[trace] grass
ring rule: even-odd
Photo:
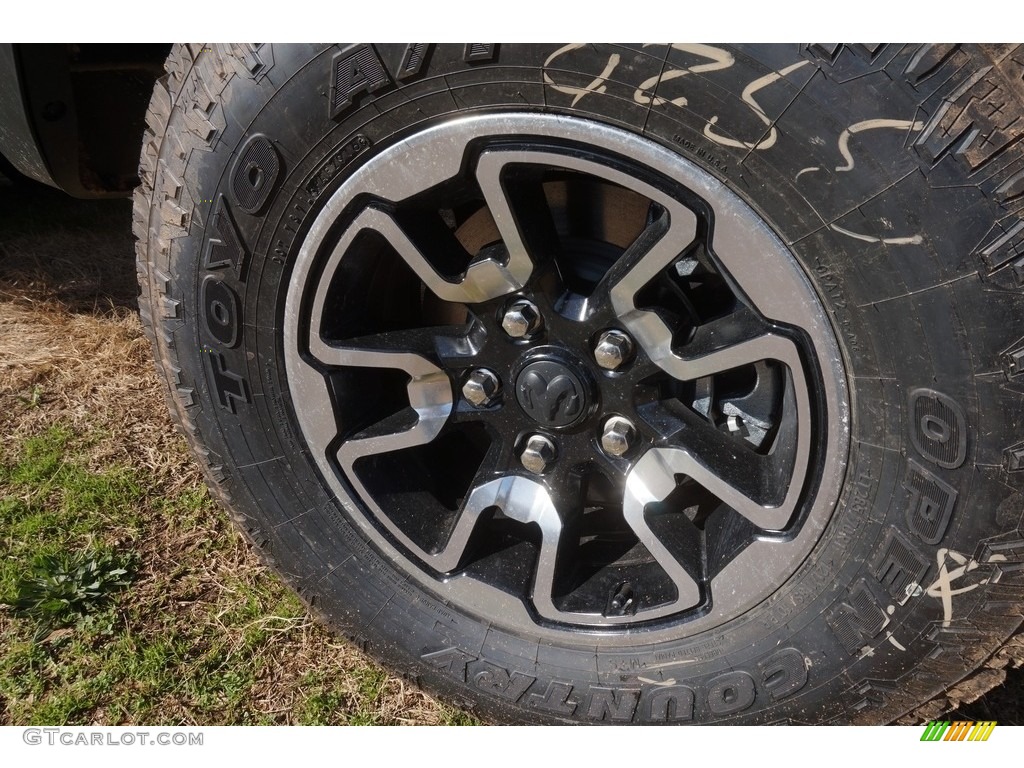
[[[0,601],[14,607],[0,618],[0,721],[10,724],[204,724],[464,722],[464,718],[396,680],[312,622],[299,602],[277,579],[257,565],[200,485],[185,487],[168,499],[159,493],[161,483],[124,464],[89,470],[89,454],[102,441],[94,435],[78,435],[63,425],[52,425],[7,451],[0,469],[0,534],[4,555],[0,565]],[[56,594],[65,600],[54,608],[46,607]]]
[[[261,565],[206,490],[182,440],[170,423],[136,314],[129,204],[125,201],[83,203],[46,190],[14,191],[0,185],[0,386],[0,596],[0,725],[429,724],[466,724],[474,721],[383,670],[370,658],[314,621],[291,591]]]
[[[0,462],[0,536],[6,556],[0,562],[0,603],[9,604],[13,616],[33,622],[33,641],[38,641],[73,624],[84,625],[94,621],[116,591],[128,585],[136,554],[130,544],[139,534],[141,525],[136,510],[143,490],[130,471],[120,467],[92,473],[69,455],[70,432],[58,426],[51,426],[38,436],[26,439],[17,447],[13,461]]]

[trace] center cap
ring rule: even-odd
[[[580,376],[564,363],[554,360],[538,360],[527,365],[521,370],[516,381],[516,397],[524,412],[540,424],[549,427],[563,427],[572,424],[586,411],[588,405],[586,388]]]

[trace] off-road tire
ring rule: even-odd
[[[1010,46],[743,46],[736,48],[494,45],[278,46],[175,46],[149,107],[134,209],[142,315],[173,414],[201,463],[212,490],[262,556],[321,618],[395,671],[485,718],[509,722],[877,723],[929,717],[1000,682],[1006,664],[1019,661],[1024,589],[1024,149],[1024,50]],[[311,453],[287,369],[285,305],[302,245],[328,201],[356,172],[388,149],[456,117],[496,114],[567,117],[639,139],[721,184],[765,224],[809,281],[841,353],[836,361],[849,409],[847,423],[839,400],[822,407],[835,421],[821,427],[849,437],[841,461],[818,469],[822,475],[841,467],[841,486],[808,553],[754,606],[703,630],[683,615],[634,630],[506,621],[469,609],[385,531],[374,531],[360,499],[340,497]]]

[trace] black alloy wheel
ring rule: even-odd
[[[396,143],[364,164],[326,204],[301,246],[285,311],[285,349],[301,427],[327,483],[350,489],[366,508],[359,521],[369,536],[415,563],[419,579],[442,581],[466,608],[496,622],[511,609],[534,623],[568,632],[583,625],[627,629],[693,622],[709,627],[738,615],[770,594],[806,556],[835,504],[846,444],[847,406],[837,347],[820,303],[794,259],[754,212],[715,179],[641,138],[585,120],[500,112],[443,122]]]

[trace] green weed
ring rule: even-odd
[[[129,585],[135,562],[134,555],[120,555],[107,551],[73,553],[66,555],[39,555],[33,561],[29,572],[18,580],[15,597],[10,604],[13,616],[34,620],[36,627],[33,638],[37,641],[47,636],[51,631],[83,622],[106,607],[116,592]],[[108,624],[106,632],[112,631]]]

